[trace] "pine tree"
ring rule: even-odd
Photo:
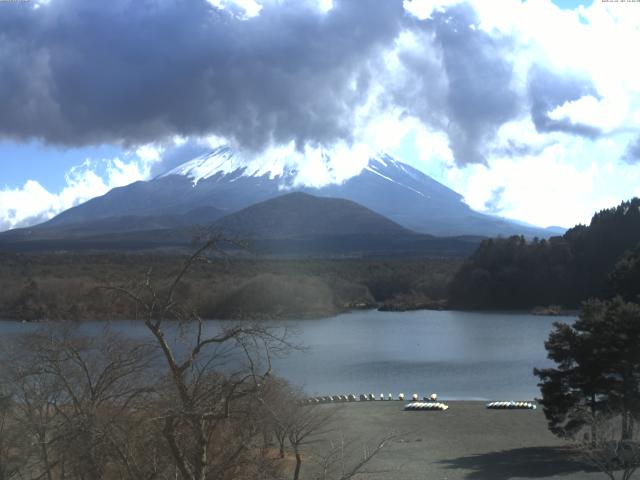
[[[640,324],[640,306],[617,298],[610,302],[595,300],[584,303],[578,320],[572,325],[556,323],[545,346],[548,352],[548,357],[556,363],[556,368],[534,369],[534,374],[539,377],[542,396],[541,403],[551,431],[560,437],[573,437],[586,427],[591,427],[591,440],[596,441],[595,425],[599,416],[620,416],[622,439],[631,438],[635,419],[640,415]]]

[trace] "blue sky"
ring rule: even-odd
[[[107,4],[65,0],[0,4],[0,28],[7,32],[0,61],[0,230],[34,224],[116,186],[147,179],[214,145],[229,143],[249,156],[292,155],[308,181],[318,183],[329,177],[303,153],[321,149],[334,157],[333,168],[341,179],[358,172],[370,152],[386,150],[464,195],[472,208],[545,226],[587,222],[593,212],[640,194],[640,77],[630,45],[640,45],[640,4],[595,1],[505,0],[396,0],[370,7],[365,0],[199,0],[159,2],[153,10],[131,0]]]

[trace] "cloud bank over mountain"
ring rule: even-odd
[[[594,137],[600,133],[599,128],[563,117],[553,119],[548,116],[554,108],[588,95],[602,98],[586,72],[556,72],[549,66],[540,66],[537,58],[527,58],[527,86],[518,83],[515,55],[523,54],[521,40],[515,33],[485,27],[473,5],[461,2],[435,11],[422,20],[405,9],[401,0],[336,0],[327,11],[311,0],[264,1],[254,16],[239,15],[238,8],[222,8],[204,0],[174,0],[91,2],[76,0],[52,0],[35,9],[17,5],[4,6],[0,22],[2,37],[0,88],[3,115],[0,121],[1,136],[22,140],[36,137],[55,144],[74,145],[115,142],[130,145],[159,141],[175,135],[218,135],[252,150],[293,142],[301,149],[306,143],[328,145],[340,140],[352,141],[365,118],[398,107],[404,115],[415,116],[428,125],[446,132],[457,164],[486,162],[483,148],[503,123],[528,114],[540,132],[558,131]]]

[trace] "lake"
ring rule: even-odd
[[[274,373],[304,388],[308,394],[381,393],[429,394],[436,391],[440,398],[452,400],[531,399],[539,395],[536,378],[532,373],[533,368],[553,365],[547,360],[544,345],[554,321],[572,323],[576,317],[548,317],[517,313],[487,313],[429,310],[408,312],[357,311],[323,319],[296,321],[278,321],[278,325],[287,326],[296,332],[295,341],[308,347],[303,351],[296,351],[284,358],[274,359]],[[149,334],[140,322],[112,322],[114,329],[130,337],[146,338]],[[33,328],[32,324],[2,321],[0,327],[3,337]],[[98,335],[104,327],[104,322],[85,322],[82,328]],[[212,328],[218,323],[211,320]]]

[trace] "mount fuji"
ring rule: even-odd
[[[43,224],[2,234],[0,240],[11,241],[63,239],[118,235],[139,236],[140,232],[161,232],[165,235],[180,237],[177,230],[196,224],[214,224],[224,217],[261,202],[293,192],[300,192],[319,197],[330,197],[352,201],[410,231],[435,236],[504,236],[515,235],[549,237],[560,232],[474,211],[464,201],[462,196],[416,169],[384,153],[373,156],[359,173],[340,183],[329,183],[319,187],[306,185],[302,182],[296,165],[281,159],[259,157],[248,161],[228,146],[223,146],[178,166],[149,181],[139,181],[123,187],[115,188],[105,194],[65,211]]]

